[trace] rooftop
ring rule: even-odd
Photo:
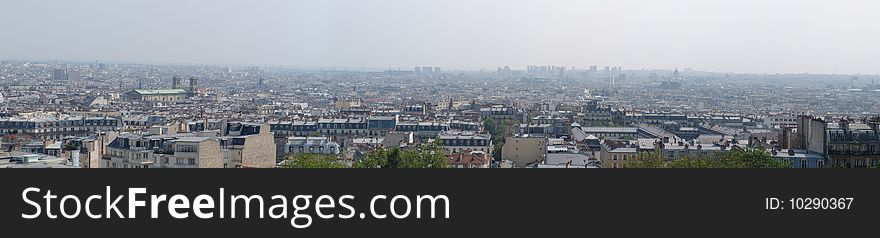
[[[133,90],[133,92],[143,95],[159,95],[178,94],[182,94],[186,93],[186,90],[182,89],[136,89],[138,90]]]
[[[582,131],[589,134],[590,133],[636,133],[638,132],[638,128],[634,127],[582,127]]]

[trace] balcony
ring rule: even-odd
[[[829,150],[828,153],[830,155],[842,155],[863,156],[868,156],[875,155],[880,156],[880,151],[849,151],[833,150]]]
[[[130,150],[135,151],[147,151],[150,150],[145,147],[140,147],[132,146],[131,145]]]

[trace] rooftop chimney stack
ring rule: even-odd
[[[72,166],[79,167],[80,167],[80,150],[78,149],[74,150],[72,150],[68,152],[69,154],[69,162],[70,162]]]

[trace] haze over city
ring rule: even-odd
[[[877,60],[880,29],[871,26],[880,19],[872,10],[880,5],[871,1],[633,1],[496,0],[350,1],[198,1],[59,1],[37,0],[6,3],[0,21],[4,41],[0,43],[0,167],[107,168],[654,168],[658,167],[765,168],[880,168],[880,64]]]
[[[707,71],[753,73],[809,73],[880,74],[880,62],[874,58],[880,53],[880,27],[870,27],[872,22],[880,22],[880,15],[874,13],[880,2],[867,0],[833,1],[778,0],[774,1],[742,0],[698,1],[694,0],[640,1],[629,0],[601,1],[442,0],[407,1],[387,0],[356,1],[351,0],[307,1],[168,1],[164,0],[138,1],[88,0],[84,1],[10,0],[3,3],[4,14],[0,14],[0,24],[4,37],[0,50],[0,59],[71,60],[125,62],[207,64],[251,64],[374,70],[422,65],[441,65],[450,70],[494,70],[499,64],[523,69],[526,65],[547,64],[584,68],[590,65],[615,65],[627,68],[666,69],[686,67]]]
[[[163,233],[235,236],[280,232],[333,237],[335,233],[405,235],[532,233],[543,238],[577,234],[694,233],[703,236],[730,232],[729,224],[745,221],[758,230],[735,229],[742,233],[786,232],[830,215],[806,234],[844,234],[876,227],[877,175],[880,161],[880,0],[0,0],[0,168],[5,190],[0,202],[8,233],[41,237],[46,233],[103,235]],[[638,217],[647,223],[619,222],[622,217]],[[689,225],[683,232],[674,230],[683,220]]]

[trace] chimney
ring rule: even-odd
[[[876,131],[880,130],[880,118],[876,118],[869,120],[868,125],[870,127],[874,130]]]
[[[70,161],[71,165],[76,167],[80,167],[80,150],[78,149],[74,150],[72,150],[67,153],[69,153]]]

